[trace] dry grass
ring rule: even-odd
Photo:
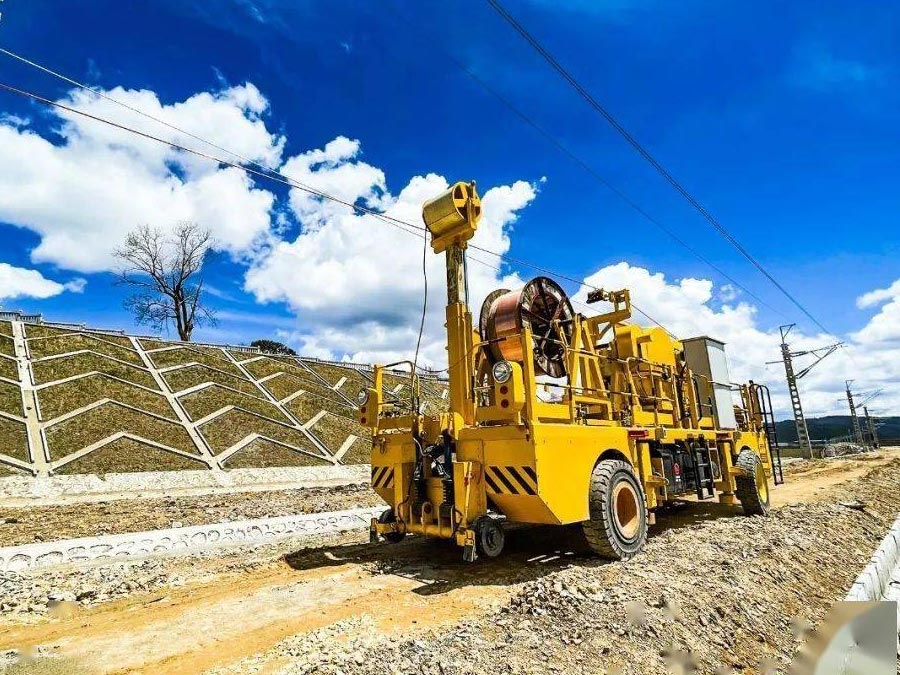
[[[1,458],[0,461],[0,477],[11,476],[19,476],[28,475],[28,472],[4,463],[3,463]]]
[[[131,349],[132,347],[130,340],[127,336],[102,332],[102,331],[81,330],[72,328],[63,328],[34,324],[26,324],[26,338],[31,338],[56,337],[66,335],[78,334],[88,336],[95,336],[113,343],[117,345]]]
[[[350,435],[365,438],[371,435],[368,431],[357,422],[351,420],[345,417],[337,416],[328,412],[309,429],[333,452],[337,451]]]
[[[12,329],[11,322],[7,321],[0,321],[0,335],[12,336]]]
[[[295,359],[288,357],[279,357],[271,355],[266,355],[261,359],[244,365],[245,369],[254,377],[258,379],[275,373],[282,372],[287,373],[305,382],[315,383],[318,387],[328,388],[303,366],[298,363]]]
[[[9,356],[15,356],[15,351],[13,338],[4,334],[0,334],[0,353],[5,354]]]
[[[291,450],[282,446],[261,439],[255,441],[226,460],[223,465],[227,468],[246,468],[292,466],[307,466],[330,465],[326,460]]]
[[[291,445],[304,448],[311,451],[310,444],[305,435],[300,431],[261,419],[244,411],[234,410],[202,426],[201,431],[217,455],[252,433],[258,433]]]
[[[149,357],[157,368],[162,368],[194,362],[218,369],[240,378],[246,379],[240,369],[225,357],[222,353],[215,349],[198,347],[179,347],[175,349],[150,353]]]
[[[30,461],[27,445],[27,437],[25,424],[4,418],[0,418],[0,453],[25,461]]]
[[[0,411],[19,416],[23,415],[21,391],[18,386],[10,384],[4,382],[0,382]]]
[[[54,459],[58,459],[92,444],[120,431],[129,432],[193,454],[197,451],[185,429],[178,423],[161,420],[114,404],[109,403],[48,428],[47,439],[51,455]]]
[[[356,440],[341,459],[342,464],[366,464],[370,463],[372,446],[371,438],[362,437]]]
[[[155,381],[148,371],[137,367],[109,360],[93,354],[79,354],[72,356],[59,358],[43,362],[33,362],[33,373],[37,383],[44,383],[57,380],[92,371],[103,372],[121,379],[145,386],[152,389],[157,389]]]
[[[128,439],[119,439],[111,444],[63,466],[56,470],[56,474],[107,473],[156,471],[173,470],[202,470],[207,468],[205,462],[194,460]]]
[[[303,389],[306,397],[314,397],[324,403],[319,408],[329,409],[348,410],[348,405],[337,393],[310,377],[299,377],[292,373],[283,373],[265,382],[264,385],[276,399],[281,400]]]
[[[232,391],[218,387],[212,387],[185,396],[180,399],[183,405],[193,420],[198,420],[224,407],[231,405],[237,406],[276,420],[286,423],[290,422],[276,406],[262,398]]]
[[[329,398],[319,396],[312,392],[305,392],[285,405],[295,416],[303,422],[307,421],[321,410],[343,417],[356,416],[356,410],[346,406]]]
[[[242,376],[233,376],[222,373],[201,365],[197,365],[164,373],[163,377],[171,389],[176,392],[207,382],[211,382],[230,387],[250,395],[259,396],[261,391],[251,382]]]
[[[16,381],[19,380],[17,364],[13,361],[5,358],[0,357],[0,376]]]
[[[43,420],[50,420],[104,398],[110,398],[165,417],[177,419],[174,412],[162,394],[155,394],[130,385],[107,378],[101,375],[93,375],[86,378],[57,385],[39,391],[38,396]]]
[[[172,346],[172,343],[154,339],[144,338],[146,339],[139,339],[139,342],[143,349],[146,350],[154,349]]]
[[[111,342],[107,336],[100,336],[87,333],[79,333],[80,334],[54,336],[43,339],[29,339],[28,344],[32,357],[36,359],[47,356],[81,350],[90,350],[143,367],[143,362],[136,351]]]
[[[340,391],[354,400],[361,389],[367,389],[372,386],[372,382],[356,369],[348,367],[340,367],[329,364],[325,364],[309,361],[304,362],[309,368],[334,385],[343,377],[347,380],[342,386]]]

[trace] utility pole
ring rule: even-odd
[[[879,443],[876,428],[872,419],[869,414],[867,406],[864,406],[863,409],[869,433],[870,442],[871,442],[873,449],[877,449],[879,447]]]
[[[852,424],[853,424],[853,431],[859,445],[865,446],[865,443],[859,419],[854,402],[853,395],[850,385],[852,384],[853,380],[846,380],[846,394],[849,406]]]
[[[838,343],[824,347],[811,350],[792,352],[787,343],[787,336],[796,324],[779,326],[782,340],[781,345],[782,356],[795,423],[801,454],[808,458],[812,458],[812,449],[807,426],[801,403],[797,381],[810,372],[812,368],[840,347],[843,343]],[[817,357],[815,361],[798,372],[793,371],[793,358],[803,356],[811,354]]]

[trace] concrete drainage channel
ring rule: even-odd
[[[897,625],[900,629],[900,517],[898,517],[872,557],[869,563],[853,584],[845,600],[851,601],[892,601],[896,603]],[[900,630],[898,630],[897,641],[897,653],[900,654]]]
[[[62,540],[0,548],[0,571],[23,571],[75,563],[89,563],[118,562],[160,555],[186,555],[213,548],[267,543],[288,538],[300,539],[358,529],[367,528],[371,519],[382,511],[384,507],[377,507],[331,512],[287,516],[113,535]]]
[[[869,563],[853,584],[846,598],[847,600],[864,601],[878,601],[885,600],[900,601],[900,517],[898,517],[872,557]]]

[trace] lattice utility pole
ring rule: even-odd
[[[863,406],[864,413],[869,433],[869,436],[873,449],[877,449],[879,446],[879,442],[875,425],[872,418],[870,416],[867,406]]]
[[[846,380],[846,394],[849,406],[853,430],[858,444],[864,446],[865,444],[859,419],[856,409],[850,385],[852,384],[853,380]]]
[[[795,423],[801,454],[808,458],[812,458],[812,449],[807,426],[801,403],[797,381],[810,372],[812,368],[836,350],[843,343],[838,343],[821,348],[795,352],[791,352],[786,340],[788,335],[796,324],[779,326],[782,340],[781,345],[782,356]],[[817,357],[815,361],[798,372],[793,371],[793,358],[807,355],[811,354]]]

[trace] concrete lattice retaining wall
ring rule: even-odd
[[[371,368],[285,355],[268,354],[241,347],[175,342],[68,326],[30,323],[19,318],[0,322],[0,475],[44,475],[196,470],[228,471],[252,467],[342,465],[368,461],[369,431],[358,422],[357,392],[373,385]],[[421,393],[428,410],[444,410],[447,396],[446,383],[432,376],[420,378]],[[385,372],[383,385],[387,399],[405,400],[409,394],[409,377]]]
[[[73,539],[0,548],[0,571],[20,571],[69,564],[129,560],[158,555],[184,555],[215,547],[259,544],[287,538],[302,538],[357,529],[367,528],[371,519],[383,511],[383,506],[324,513],[277,517],[125,534]]]

